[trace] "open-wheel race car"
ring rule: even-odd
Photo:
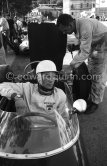
[[[51,117],[45,113],[41,113],[37,110],[34,110],[34,112],[27,112],[27,103],[23,99],[19,97],[18,101],[13,100],[9,100],[4,97],[1,99],[0,106],[0,166],[17,166],[21,165],[32,166],[60,166],[58,165],[65,166],[88,166],[88,162],[86,152],[84,147],[82,143],[81,144],[80,133],[79,121],[78,119],[77,112],[85,111],[86,107],[86,103],[83,99],[79,99],[72,103],[72,83],[68,82],[64,82],[67,99],[65,108],[69,115],[69,122],[67,125],[61,116],[57,111],[58,110],[53,110],[55,115],[55,119]]]

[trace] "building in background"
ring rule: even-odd
[[[107,18],[107,0],[96,0],[96,15],[100,16],[105,17]]]
[[[96,2],[96,0],[63,0],[63,13],[67,13],[70,14],[75,17],[80,17],[81,16],[80,13],[84,11],[89,11],[93,8],[95,8]]]

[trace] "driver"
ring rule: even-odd
[[[60,89],[54,86],[55,81],[57,76],[57,71],[56,66],[52,61],[48,60],[44,60],[40,62],[39,62],[36,68],[37,82],[37,84],[33,84],[29,82],[23,83],[13,83],[7,82],[0,84],[0,94],[9,98],[13,98],[13,96],[16,100],[18,96],[21,96],[24,100],[26,103],[27,107],[27,111],[35,112],[38,111],[42,113],[45,113],[53,117],[55,117],[54,109],[55,110],[59,111],[58,112],[63,118],[67,123],[68,121],[68,114],[65,110],[66,96],[64,92]]]

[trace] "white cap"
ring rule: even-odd
[[[56,65],[54,64],[55,63],[49,60],[44,60],[40,62],[39,63],[36,68],[36,74],[43,72],[51,72],[49,71],[53,72],[57,72]]]

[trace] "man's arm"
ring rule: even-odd
[[[71,63],[71,67],[72,66],[74,66],[74,68],[77,63],[77,67],[84,61],[88,58],[91,50],[92,36],[92,29],[91,25],[87,23],[87,24],[82,26],[80,30],[80,50],[77,55],[76,54]]]
[[[3,96],[10,98],[11,98],[12,93],[13,94],[17,94],[22,96],[23,94],[23,83],[11,83],[7,82],[5,83],[1,83],[0,86],[0,95]]]

